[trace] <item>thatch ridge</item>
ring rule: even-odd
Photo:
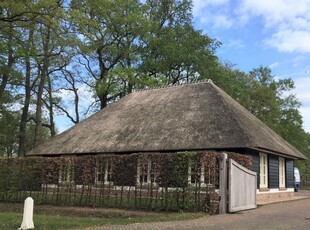
[[[28,155],[46,155],[116,153],[199,150],[226,149],[249,148],[266,150],[293,158],[304,158],[304,156],[228,95],[209,80],[190,84],[183,84],[167,87],[134,92],[91,116],[63,133],[40,145],[28,153]]]
[[[203,80],[198,80],[190,82],[179,82],[174,84],[164,85],[157,86],[146,88],[134,90],[133,94],[134,92],[147,91],[151,90],[166,89],[172,87],[176,87],[184,85],[204,83],[212,83],[213,85],[213,81],[210,79],[201,79]]]

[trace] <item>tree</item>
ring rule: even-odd
[[[129,54],[133,48],[135,42],[142,30],[144,30],[143,19],[143,12],[140,2],[136,0],[124,1],[118,1],[98,0],[94,1],[84,0],[75,0],[71,2],[71,21],[80,40],[79,42],[80,64],[84,66],[88,73],[89,77],[93,79],[87,81],[89,85],[92,85],[100,102],[100,108],[104,108],[115,95],[111,95],[114,82],[109,73],[118,66],[121,66],[121,62],[129,58]]]
[[[173,84],[181,82],[189,82],[211,77],[214,69],[219,64],[217,58],[214,54],[219,45],[217,41],[208,37],[200,31],[194,29],[192,24],[191,1],[163,1],[151,0],[147,1],[148,13],[147,15],[150,20],[150,29],[142,38],[142,61],[139,67],[142,74],[150,77],[160,84]]]
[[[247,87],[246,87],[249,80],[248,77],[247,73],[244,72],[239,70],[240,69],[235,69],[235,65],[229,62],[224,62],[214,68],[213,73],[210,78],[216,85],[222,89],[233,98],[237,101],[242,104],[245,99],[243,98],[248,96]],[[245,104],[244,102],[244,106],[246,106]]]
[[[22,111],[20,115],[18,148],[19,156],[23,156],[27,150],[29,145],[26,141],[31,139],[27,137],[27,125],[30,121],[34,122],[35,129],[33,140],[35,145],[42,141],[41,138],[45,137],[43,127],[44,126],[49,129],[52,136],[56,134],[54,119],[53,85],[52,84],[54,74],[61,70],[69,62],[67,57],[71,55],[69,49],[65,49],[70,41],[70,35],[67,35],[65,19],[64,14],[63,1],[56,0],[52,1],[9,1],[5,0],[0,4],[2,11],[0,21],[3,25],[0,31],[6,39],[3,42],[7,48],[5,51],[4,62],[7,67],[3,73],[3,77],[1,82],[1,92],[7,93],[5,89],[13,88],[16,90],[7,90],[10,97],[15,97],[14,102],[17,106],[19,102],[22,106]],[[49,120],[45,119],[43,113],[46,108],[49,114]],[[35,102],[36,108],[34,112],[29,109]],[[0,95],[0,102],[4,98]]]
[[[214,53],[219,43],[193,28],[191,18],[191,2],[186,0],[180,1],[166,1],[150,0],[143,3],[136,0],[115,2],[100,0],[95,1],[77,0],[71,2],[72,16],[71,20],[79,39],[79,63],[84,66],[88,74],[85,78],[85,82],[93,88],[99,100],[101,109],[111,102],[137,89],[157,85],[173,84],[179,82],[191,81],[205,78],[210,75],[218,64],[217,58]]]
[[[14,29],[14,25],[10,23],[5,23],[0,21],[0,38],[1,36],[0,45],[0,65],[1,63],[0,74],[1,77],[0,82],[0,109],[5,101],[5,97],[9,96],[9,92],[5,90],[9,85],[17,79],[17,77],[14,72],[14,65],[17,60],[19,55],[17,43],[15,41],[19,39],[20,35],[16,29]],[[7,8],[5,3],[9,4],[7,2],[3,2],[0,6],[1,12],[0,10],[2,16],[11,17],[13,13],[11,11],[12,9],[8,7]]]
[[[38,76],[34,77],[32,77],[32,69],[31,60],[32,52],[34,48],[33,39],[34,28],[30,27],[32,28],[29,29],[28,40],[25,44],[24,49],[23,51],[25,55],[24,62],[25,69],[24,76],[24,97],[22,111],[20,120],[19,131],[19,146],[18,155],[20,156],[24,156],[27,149],[26,147],[27,143],[26,129],[28,120],[29,111],[29,107],[31,103],[31,95],[38,80]]]
[[[274,79],[269,68],[265,67],[259,67],[249,72],[248,78],[246,86],[247,92],[247,96],[242,99],[241,102],[248,110],[265,123],[271,128],[275,130],[278,124],[281,111],[281,109],[278,98],[278,94],[282,93],[278,87],[277,88],[277,83]]]
[[[245,106],[250,111],[290,143],[297,147],[305,146],[305,140],[304,131],[302,127],[302,117],[299,110],[301,104],[296,97],[289,92],[294,88],[294,82],[290,79],[283,79],[275,80],[270,69],[266,67],[260,67],[250,71],[248,78],[248,82],[245,88],[248,89],[247,96],[241,101]]]
[[[17,113],[13,113],[8,111],[2,111],[0,114],[0,156],[12,157],[13,156],[17,153],[17,149],[18,127],[18,118],[19,118]]]
[[[304,146],[303,152],[308,159],[306,160],[298,161],[297,160],[296,165],[300,170],[301,174],[301,178],[306,182],[307,181],[309,185],[310,175],[310,133],[305,133],[305,136],[306,142]]]
[[[261,67],[254,69],[241,81],[237,91],[242,92],[242,94],[238,94],[237,100],[251,112],[296,148],[306,156],[309,160],[297,161],[297,165],[301,171],[301,175],[305,178],[310,178],[310,172],[308,167],[310,164],[310,148],[309,136],[310,134],[305,132],[302,126],[303,124],[302,117],[299,110],[301,105],[295,95],[289,92],[295,87],[292,79],[283,79],[275,80],[270,69],[266,67]]]
[[[150,38],[146,41],[145,52],[142,54],[143,56],[141,67],[142,73],[152,77],[159,82],[166,84],[173,84],[200,80],[211,77],[218,64],[217,57],[213,54],[218,45],[219,44],[207,36],[196,30],[190,25],[186,25],[184,26],[178,26],[174,28],[162,28],[158,34]]]
[[[61,99],[59,98],[58,97],[58,102],[53,103],[55,107],[63,113],[70,119],[72,123],[76,124],[80,122],[79,102],[79,98],[77,81],[77,77],[74,76],[74,72],[63,68],[62,72],[64,80],[64,86],[58,88],[56,92],[56,93],[60,93],[62,91],[66,91],[70,92],[74,95],[73,100],[73,102],[70,107],[71,107],[73,103],[74,108],[74,115],[70,114],[69,109],[67,109],[68,105],[61,103]],[[67,103],[69,102],[64,102]]]

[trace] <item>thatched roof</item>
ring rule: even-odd
[[[27,155],[54,155],[77,154],[108,153],[125,153],[159,151],[174,151],[247,148],[256,149],[295,158],[305,159],[303,155],[244,108],[223,91],[211,82],[202,82],[135,92],[110,105],[66,131],[33,149]]]

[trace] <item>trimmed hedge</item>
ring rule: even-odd
[[[202,152],[156,153],[146,153],[126,155],[107,155],[43,158],[0,158],[0,202],[23,202],[26,197],[31,196],[37,204],[72,205],[98,207],[107,207],[174,211],[207,211],[211,213],[217,213],[219,197],[217,191],[219,184],[219,163],[220,153],[214,151]],[[251,168],[252,158],[248,156],[229,152],[228,156],[247,168]],[[146,181],[152,183],[141,183]]]

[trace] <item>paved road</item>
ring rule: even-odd
[[[303,200],[298,200],[266,205],[260,207],[254,210],[245,211],[234,214],[229,214],[212,216],[208,216],[193,220],[169,222],[145,223],[139,223],[127,225],[115,225],[93,228],[86,228],[89,230],[115,230],[119,229],[124,230],[142,230],[146,229],[155,230],[164,229],[168,230],[177,229],[184,229],[199,230],[197,229],[223,230],[227,229],[232,230],[258,230],[271,229],[273,230],[278,229],[280,230],[285,229],[290,230],[294,229],[303,230],[310,230],[310,199],[301,199]]]

